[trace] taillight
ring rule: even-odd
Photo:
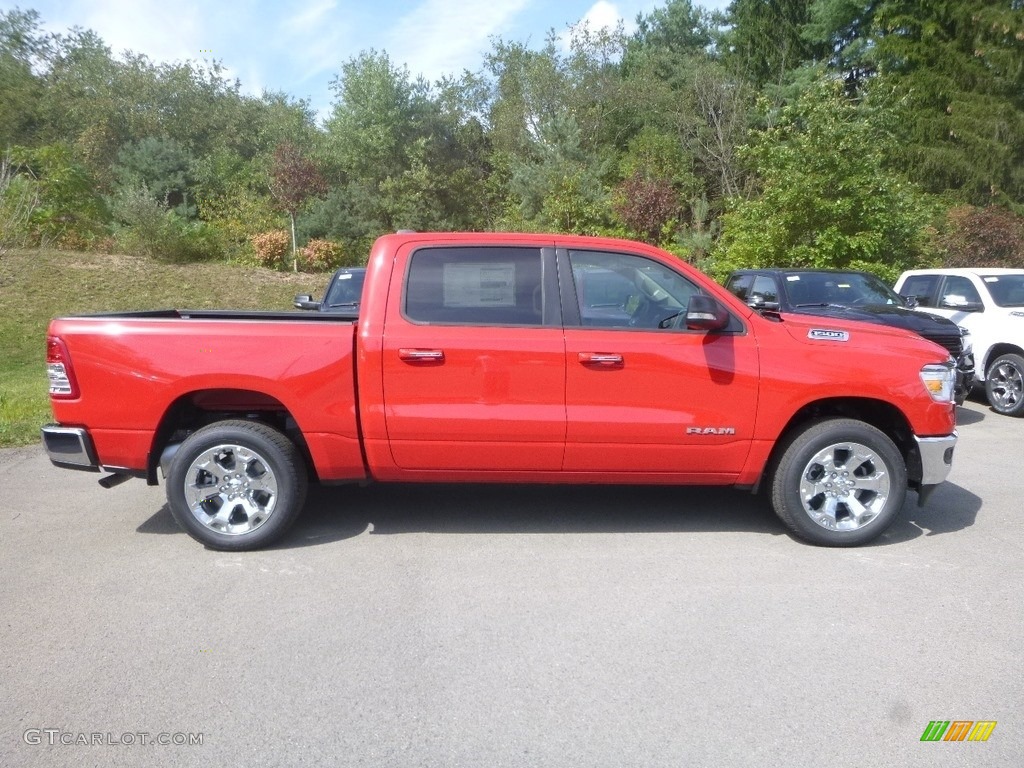
[[[47,336],[47,354],[46,361],[50,396],[54,398],[73,399],[79,397],[79,391],[71,363],[70,356],[63,340],[54,336]]]

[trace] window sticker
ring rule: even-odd
[[[989,277],[984,277],[983,280],[988,283],[995,283],[999,281],[999,278],[995,276],[987,276]]]
[[[795,282],[800,281],[801,278],[800,275],[788,275],[787,277],[786,275],[786,280],[790,282]]]
[[[446,308],[515,307],[515,263],[450,263],[444,263],[443,274],[443,304]]]

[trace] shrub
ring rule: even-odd
[[[113,200],[113,211],[116,221],[114,235],[119,247],[129,254],[146,256],[169,262],[191,262],[216,258],[223,254],[223,239],[215,227],[200,221],[190,222],[173,212],[167,210],[157,201],[151,197],[145,187],[121,191]]]
[[[944,230],[938,237],[938,246],[941,253],[944,267],[995,267],[1024,268],[1024,218],[1000,206],[977,207],[965,205],[952,208],[947,212]]]
[[[342,263],[343,251],[340,245],[332,241],[320,239],[311,239],[306,246],[299,250],[298,257],[298,265],[300,270],[306,272],[326,272],[337,268]]]
[[[38,183],[32,178],[16,172],[8,158],[0,158],[0,255],[9,247],[24,247],[30,244],[31,238],[30,224],[35,210],[39,203]]]
[[[280,268],[285,266],[290,249],[290,236],[285,230],[272,230],[252,236],[250,239],[257,262],[262,266],[273,268]]]

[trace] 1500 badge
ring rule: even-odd
[[[734,427],[699,427],[694,426],[686,428],[686,435],[735,435],[736,431]]]
[[[808,331],[808,338],[818,340],[840,341],[844,342],[849,340],[849,334],[847,331],[832,329],[812,329]]]

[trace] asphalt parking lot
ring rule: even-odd
[[[37,448],[0,450],[0,766],[146,765],[151,766],[616,766],[1016,766],[1024,749],[1024,614],[1021,597],[1024,526],[1019,479],[1024,421],[998,416],[977,401],[959,410],[961,439],[951,477],[921,510],[910,492],[900,521],[876,544],[852,550],[817,549],[789,538],[763,501],[729,489],[425,486],[314,489],[307,511],[282,546],[242,555],[207,551],[176,528],[159,489],[135,481],[105,492],[92,475],[56,470]],[[921,742],[923,731],[932,720],[997,722],[986,742]]]

